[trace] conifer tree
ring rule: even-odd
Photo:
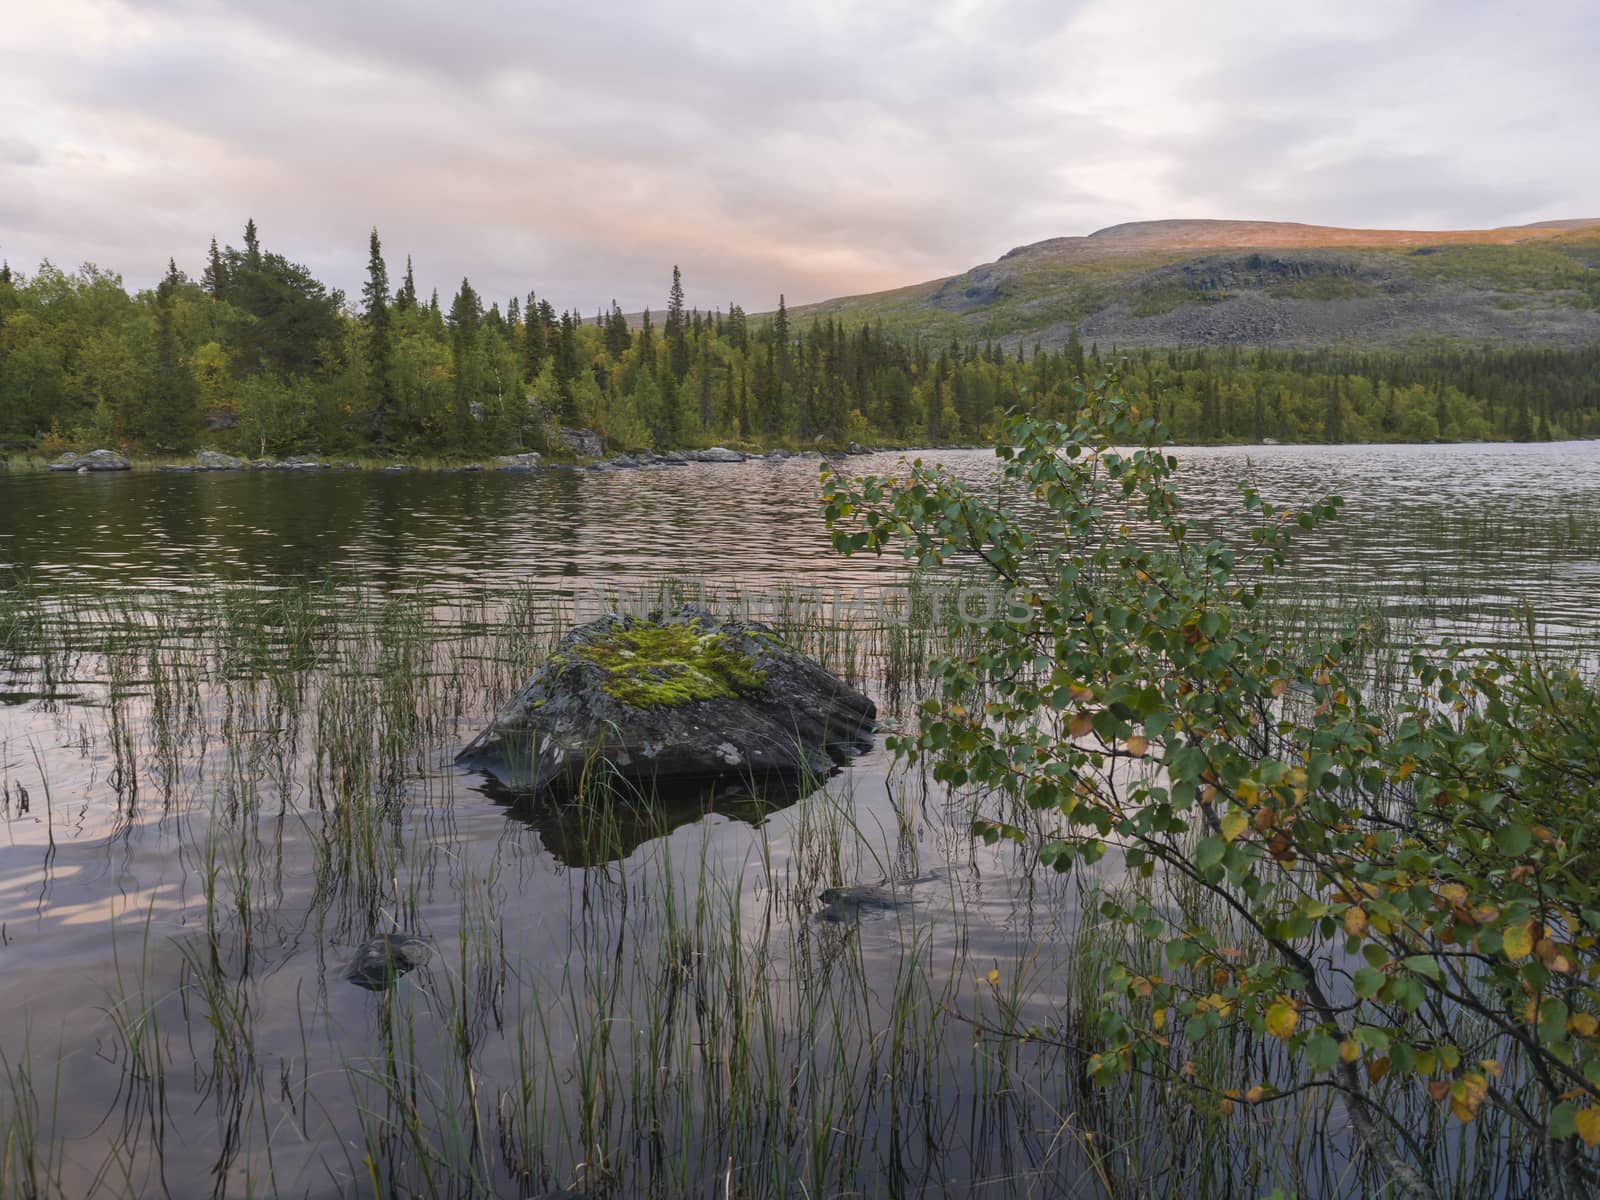
[[[366,351],[374,444],[381,448],[387,444],[389,418],[394,399],[392,320],[388,305],[389,285],[378,232],[374,226],[369,237],[368,279],[362,291],[365,304],[364,321],[367,333]]]
[[[580,418],[575,387],[580,367],[578,355],[577,332],[581,319],[574,313],[569,311],[562,314],[556,339],[553,363],[553,374],[556,385],[560,420],[568,424],[576,424]]]
[[[226,293],[228,281],[226,263],[220,251],[214,235],[210,242],[207,266],[203,272],[201,282],[206,292],[214,299],[222,299]]]
[[[523,334],[523,363],[525,378],[531,383],[537,380],[543,368],[547,352],[547,328],[543,320],[543,314],[535,293],[530,290],[526,298]]]
[[[395,296],[395,307],[397,311],[408,312],[416,309],[418,301],[413,272],[411,255],[407,255],[407,259],[405,276],[401,287]]]
[[[655,343],[651,312],[647,306],[642,313],[639,345],[640,361],[645,370],[654,375],[656,367]]]
[[[688,373],[689,355],[684,304],[684,295],[679,267],[674,264],[663,336],[668,343],[669,365],[675,380],[681,383]]]
[[[198,422],[198,388],[192,375],[180,357],[175,310],[179,291],[186,280],[170,258],[168,271],[156,289],[155,317],[154,368],[146,410],[145,432],[152,444],[164,450],[179,451],[191,447]]]
[[[257,228],[253,218],[247,219],[243,237],[246,261],[252,269],[259,269],[261,265],[261,252]]]
[[[455,445],[457,449],[466,449],[472,442],[472,405],[477,389],[477,342],[482,313],[480,300],[465,276],[452,304],[449,316],[452,359],[454,370],[454,401]]]

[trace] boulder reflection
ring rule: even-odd
[[[581,793],[534,792],[516,791],[487,774],[476,790],[506,808],[510,817],[535,829],[545,849],[558,861],[569,867],[586,868],[626,859],[643,844],[714,813],[756,827],[772,814],[788,808],[825,785],[825,777],[774,773],[756,777],[727,776],[646,786],[614,776],[588,785]]]

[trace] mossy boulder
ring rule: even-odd
[[[807,775],[820,778],[871,743],[875,714],[873,701],[786,645],[770,628],[755,622],[721,620],[701,607],[687,606],[649,619],[609,616],[578,628],[564,638],[542,668],[457,757],[461,763],[484,771],[517,792],[572,791],[584,777],[611,776],[637,785],[644,791],[729,776]]]

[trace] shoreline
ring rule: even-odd
[[[849,447],[797,450],[781,447],[751,450],[718,446],[664,451],[621,452],[602,458],[556,457],[527,452],[476,458],[449,459],[427,456],[385,458],[294,455],[281,459],[243,459],[213,451],[200,451],[194,458],[115,456],[126,465],[77,467],[28,453],[0,458],[0,475],[69,474],[247,474],[256,473],[307,474],[332,473],[403,474],[527,474],[564,471],[613,471],[709,463],[821,461],[888,453],[921,456],[950,451],[992,451],[995,447],[985,444],[863,446],[853,443]],[[1263,441],[1236,441],[1167,443],[1167,449],[1262,449],[1365,446],[1514,446],[1546,443],[1493,439],[1421,442],[1320,442],[1267,439]],[[1600,441],[1594,438],[1551,438],[1548,444]],[[214,455],[212,461],[202,461],[198,455]]]

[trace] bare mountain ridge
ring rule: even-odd
[[[1057,346],[1072,333],[1121,346],[1208,344],[1308,346],[1344,343],[1391,345],[1430,339],[1572,345],[1600,342],[1600,218],[1551,221],[1485,230],[1369,230],[1266,221],[1180,220],[1137,222],[1022,246],[962,274],[887,292],[832,300],[792,311],[880,320],[898,332]]]
[[[1370,248],[1462,244],[1507,244],[1548,238],[1588,227],[1600,228],[1600,218],[1550,221],[1484,230],[1429,231],[1358,229],[1297,223],[1242,220],[1179,219],[1123,223],[1098,230],[1086,236],[1057,238],[1012,249],[1002,259],[1037,254],[1112,254],[1138,250],[1225,248],[1276,249],[1320,247]]]

